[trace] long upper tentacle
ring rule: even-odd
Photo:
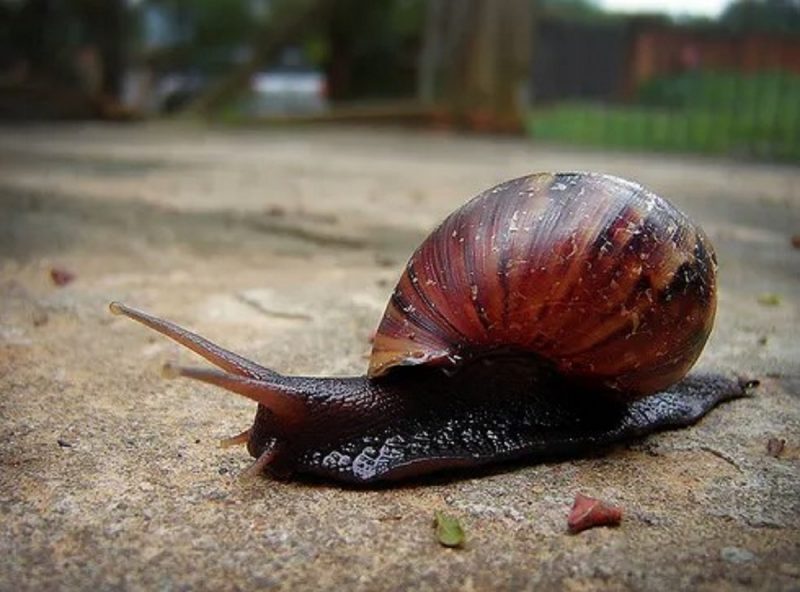
[[[307,417],[308,409],[303,396],[278,382],[271,382],[230,374],[212,369],[195,368],[178,366],[167,364],[163,369],[165,377],[186,377],[215,385],[244,396],[265,406],[280,420],[283,426],[300,423]]]
[[[198,354],[210,362],[231,373],[256,379],[269,379],[279,377],[278,373],[223,348],[200,336],[166,320],[158,318],[118,302],[112,302],[109,306],[111,313],[119,315],[124,315],[145,325],[185,346]]]

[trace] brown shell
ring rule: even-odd
[[[371,377],[383,375],[394,367],[424,364],[455,366],[466,360],[499,349],[534,353],[550,361],[564,376],[632,398],[660,390],[682,378],[698,357],[711,330],[716,307],[715,254],[704,232],[671,204],[638,184],[610,176],[584,173],[537,174],[515,179],[483,192],[450,215],[415,251],[394,291],[375,336],[369,371]]]

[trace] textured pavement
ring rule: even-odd
[[[255,589],[440,590],[536,590],[799,589],[800,578],[800,252],[790,241],[800,230],[800,170],[796,167],[660,155],[645,156],[536,146],[522,139],[495,140],[413,132],[326,128],[239,131],[178,126],[65,125],[0,129],[0,590],[251,590]],[[722,405],[694,427],[602,450],[591,458],[514,465],[370,490],[343,489],[332,483],[239,478],[251,460],[242,448],[220,449],[215,440],[241,432],[252,420],[254,404],[211,387],[162,379],[157,370],[165,360],[199,364],[195,355],[127,320],[107,314],[108,301],[120,300],[182,323],[227,347],[289,374],[344,375],[364,372],[371,334],[408,255],[443,216],[480,190],[514,176],[545,170],[595,170],[633,178],[669,198],[704,226],[721,260],[717,326],[697,368],[744,372],[763,380],[754,397]],[[567,535],[565,517],[576,492],[604,498],[625,508],[622,526]],[[431,526],[434,509],[459,517],[468,535],[465,548],[451,551],[436,544]],[[49,277],[53,269],[72,272],[75,280],[59,288]],[[785,439],[785,448],[776,458],[766,452],[769,438]]]

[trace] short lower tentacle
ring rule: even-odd
[[[244,478],[252,478],[261,476],[268,465],[275,460],[278,453],[277,447],[273,447],[266,450],[239,475]]]
[[[222,448],[226,448],[241,445],[245,445],[248,443],[252,430],[251,428],[247,428],[247,429],[236,435],[226,438],[219,440],[219,446]]]

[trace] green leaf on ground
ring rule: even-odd
[[[780,295],[773,293],[764,293],[759,296],[758,299],[759,304],[766,306],[776,306],[780,305],[781,301]]]
[[[465,537],[463,528],[457,518],[445,514],[437,510],[435,512],[434,523],[437,540],[442,545],[446,547],[459,547],[463,545]]]

